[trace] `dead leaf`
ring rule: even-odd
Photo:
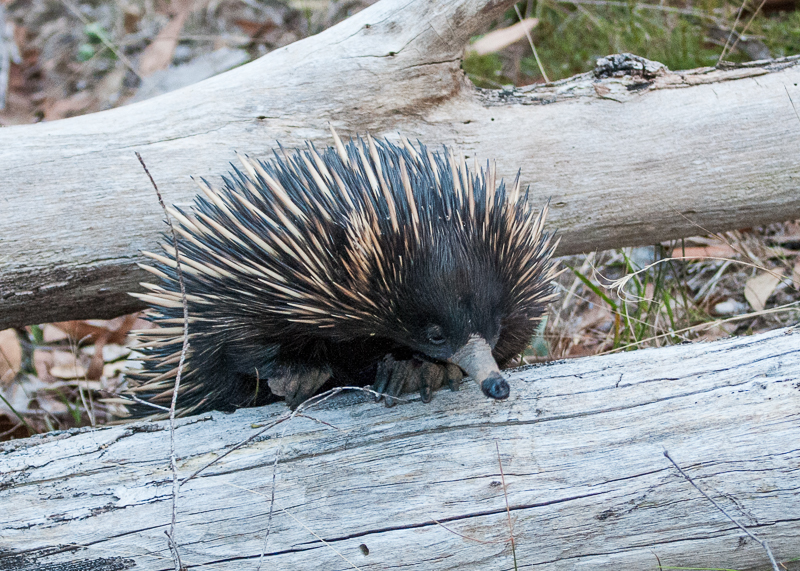
[[[747,304],[739,302],[732,298],[729,298],[724,301],[715,304],[712,310],[715,315],[722,315],[726,316],[731,315],[739,315],[747,312],[749,308]]]
[[[131,34],[135,33],[139,22],[144,14],[144,7],[126,3],[122,3],[123,19],[123,26],[126,33]]]
[[[64,350],[54,350],[50,352],[52,357],[52,367],[71,367],[75,365],[78,361],[76,357],[72,352]]]
[[[130,369],[127,361],[117,361],[119,362],[109,363],[105,364],[103,368],[103,375],[106,379],[110,379],[116,376],[125,371]]]
[[[597,94],[602,97],[607,95],[612,91],[606,86],[605,86],[598,84],[594,84],[594,89]]]
[[[90,341],[94,342],[103,337],[107,337],[110,332],[105,326],[105,322],[94,323],[89,321],[75,320],[74,321],[56,322],[52,324],[62,330],[79,343]]]
[[[745,285],[744,296],[748,302],[755,311],[763,311],[768,299],[780,282],[783,275],[783,270],[778,270],[771,272],[763,272],[756,276],[747,280]]]
[[[73,379],[81,379],[86,377],[86,369],[75,363],[71,366],[55,366],[50,369],[50,374],[55,377],[66,380]]]
[[[59,328],[52,324],[45,324],[42,329],[43,342],[48,343],[54,343],[68,339],[68,334],[63,330]]]
[[[718,258],[729,258],[739,255],[731,246],[724,244],[720,244],[700,247],[675,248],[672,252],[671,257],[675,259],[695,259]]]
[[[166,69],[172,61],[175,49],[178,43],[179,37],[187,18],[191,12],[193,3],[191,0],[180,0],[172,2],[176,11],[170,21],[165,25],[154,39],[143,51],[139,59],[139,74],[143,77],[149,76],[157,71]]]
[[[111,343],[122,345],[134,324],[140,322],[139,314],[130,314],[109,320],[79,320],[55,323],[57,327],[79,342],[92,341],[95,347],[91,353],[91,360],[87,368],[81,376],[91,380],[100,379],[103,374],[103,351],[106,344]],[[73,377],[64,377],[51,371],[51,375],[62,378],[75,378]],[[58,373],[70,374],[59,369]]]
[[[582,314],[578,326],[578,331],[587,331],[596,327],[602,324],[610,322],[613,318],[613,315],[605,304],[595,304],[593,307]]]
[[[89,381],[83,380],[76,378],[77,379],[67,380],[65,384],[67,385],[86,390],[97,391],[103,390],[102,382],[96,381]]]
[[[526,37],[526,33],[535,27],[538,23],[538,18],[527,18],[508,27],[493,31],[485,35],[469,47],[469,51],[475,52],[479,55],[484,55],[496,52]]]
[[[75,340],[79,342],[84,342],[88,341],[97,342],[105,337],[106,342],[120,344],[124,344],[128,333],[136,325],[146,323],[139,319],[140,313],[122,316],[109,320],[79,320],[53,323],[55,326],[67,333]]]
[[[0,384],[4,385],[12,381],[20,370],[22,357],[22,350],[20,342],[15,329],[7,329],[0,332]]]
[[[102,358],[104,362],[112,362],[117,361],[126,357],[131,353],[130,347],[123,345],[112,343],[108,343],[101,349]],[[96,354],[97,350],[96,346],[93,345],[82,348],[81,352],[86,355],[93,356]]]
[[[16,413],[23,414],[29,413],[37,402],[37,395],[40,390],[47,388],[47,385],[34,375],[23,375],[17,377],[17,382],[13,383],[3,391],[4,397],[8,402],[10,407],[0,400],[0,414],[6,414],[10,417],[16,418]]]
[[[33,351],[33,361],[36,374],[42,381],[49,382],[53,379],[49,373],[50,368],[53,367],[54,363],[53,351],[38,348]]]
[[[233,22],[239,27],[252,39],[256,40],[261,38],[266,33],[278,27],[272,20],[259,21],[255,21],[243,19],[237,19]]]
[[[712,323],[704,332],[700,333],[695,341],[709,342],[732,335],[735,331],[737,326],[735,323],[727,322],[720,323]]]
[[[76,93],[68,98],[52,102],[48,102],[44,107],[44,118],[49,121],[65,118],[82,114],[88,108],[95,103],[95,98],[87,91]]]

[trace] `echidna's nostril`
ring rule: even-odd
[[[495,374],[484,380],[481,384],[482,391],[486,396],[496,400],[502,400],[508,398],[510,391],[510,387],[506,380],[502,378],[499,374]]]

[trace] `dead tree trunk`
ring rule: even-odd
[[[143,274],[134,267],[141,249],[153,250],[163,228],[162,214],[133,153],[140,150],[170,202],[188,203],[195,192],[188,175],[219,176],[237,151],[265,157],[278,140],[290,148],[310,139],[317,145],[329,144],[328,124],[344,135],[365,133],[392,138],[399,132],[430,145],[450,144],[481,160],[496,159],[498,172],[509,178],[520,168],[537,204],[552,198],[551,227],[561,229],[561,254],[646,243],[798,217],[800,122],[794,101],[800,106],[800,70],[794,57],[737,68],[671,72],[650,62],[628,71],[630,61],[615,61],[591,73],[545,86],[501,92],[473,88],[459,67],[466,42],[509,6],[511,1],[467,0],[414,1],[384,0],[331,29],[271,53],[247,65],[185,89],[114,110],[50,123],[0,129],[0,245],[0,326],[119,314],[140,307],[124,292],[137,290]]]
[[[175,537],[187,568],[242,569],[260,569],[381,570],[398,568],[422,571],[512,569],[508,507],[519,569],[615,571],[682,567],[753,569],[770,568],[766,553],[697,492],[663,456],[665,449],[716,502],[759,538],[767,540],[778,562],[800,557],[800,421],[800,358],[797,335],[785,330],[756,336],[562,362],[511,372],[512,397],[506,402],[488,401],[472,383],[458,393],[438,392],[431,403],[412,402],[387,409],[381,404],[341,396],[270,429],[228,455],[220,456],[287,412],[283,405],[184,419],[176,432],[179,474],[182,479],[221,458],[181,486]],[[164,570],[173,568],[164,533],[169,527],[171,504],[169,436],[164,422],[60,433],[5,444],[0,450],[0,569]]]

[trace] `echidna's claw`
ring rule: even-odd
[[[455,392],[460,389],[461,382],[463,378],[463,371],[456,365],[450,363],[446,365],[446,377],[448,385],[451,391]]]
[[[396,404],[401,394],[414,392],[418,391],[423,402],[430,402],[433,392],[440,389],[446,382],[452,390],[457,390],[463,375],[460,369],[456,365],[431,362],[415,358],[401,361],[395,360],[391,355],[387,355],[378,365],[374,384],[372,388],[382,396],[387,407],[391,407]]]
[[[406,392],[410,392],[416,390],[414,386],[414,381],[417,375],[417,361],[413,360],[395,361],[390,381],[384,395],[384,399],[386,407],[393,407],[397,402],[397,397]],[[419,386],[417,382],[416,386]]]
[[[439,389],[447,376],[447,371],[445,366],[439,364],[428,362],[423,362],[420,368],[420,385],[419,390],[422,401],[426,403],[431,401],[432,396],[432,392]]]
[[[270,378],[268,382],[270,389],[276,395],[283,396],[288,406],[293,410],[308,399],[318,392],[331,376],[331,372],[329,368],[304,367],[293,369],[287,367],[282,375]]]
[[[381,396],[385,393],[388,387],[395,361],[391,355],[386,355],[378,364],[374,383],[372,388],[376,393],[380,393],[375,397],[376,402],[380,400]]]

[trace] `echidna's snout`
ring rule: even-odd
[[[499,373],[496,373],[481,382],[481,387],[482,391],[486,396],[496,400],[502,400],[508,398],[510,391],[510,387],[507,381],[501,377]]]
[[[496,400],[500,400],[508,398],[510,391],[510,387],[500,374],[498,366],[492,355],[492,349],[484,338],[474,334],[469,338],[468,342],[452,355],[448,361],[457,365],[481,386],[482,391],[486,396]]]

